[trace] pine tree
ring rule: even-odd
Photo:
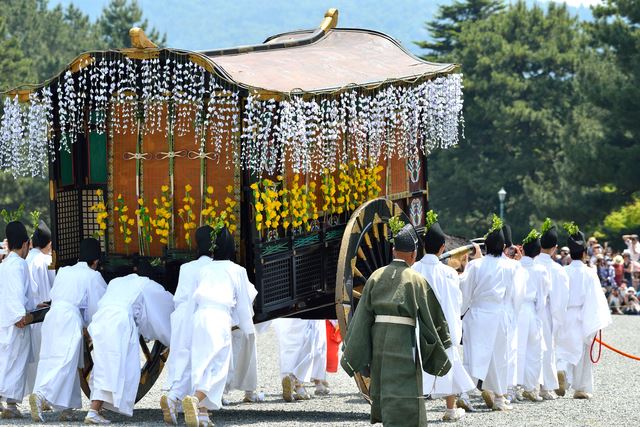
[[[147,37],[155,43],[161,46],[166,44],[166,34],[160,34],[155,28],[148,30],[148,22],[146,19],[142,20],[143,14],[136,0],[129,2],[126,0],[111,0],[109,4],[104,8],[101,16],[97,21],[97,25],[104,41],[109,48],[117,48],[130,47],[129,30],[136,25],[146,31]]]
[[[447,57],[456,46],[457,42],[457,38],[460,33],[462,25],[469,22],[475,22],[479,20],[485,19],[494,14],[503,10],[505,6],[502,0],[455,0],[451,5],[441,5],[435,19],[426,23],[425,26],[433,38],[434,42],[424,41],[415,42],[419,47],[428,50],[426,57],[430,59]]]
[[[7,31],[7,26],[4,18],[0,15],[0,52],[3,52],[0,56],[0,90],[5,90],[16,86],[21,83],[24,76],[30,74],[31,61],[25,57],[19,47],[19,43],[15,38],[10,36]]]
[[[566,6],[551,3],[545,10],[538,6],[529,7],[523,2],[518,2],[491,16],[462,25],[449,57],[462,65],[465,89],[465,137],[458,147],[434,152],[429,157],[430,203],[441,215],[443,226],[452,233],[472,237],[478,234],[490,213],[498,210],[498,191],[503,185],[508,193],[505,208],[506,221],[512,226],[514,235],[523,235],[545,215],[558,220],[572,218],[549,215],[545,201],[552,197],[559,187],[559,159],[563,158],[568,126],[575,111],[582,106],[573,79],[585,47],[580,42],[580,24],[567,10]],[[565,214],[570,214],[570,208],[580,208],[565,204]]]

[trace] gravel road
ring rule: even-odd
[[[258,337],[260,391],[266,394],[266,402],[255,404],[241,404],[242,393],[234,392],[229,396],[231,405],[214,414],[212,418],[217,426],[333,426],[369,426],[369,407],[359,395],[354,382],[342,371],[328,376],[332,392],[330,396],[316,397],[309,401],[285,403],[280,396],[280,386],[277,344],[274,332],[271,328]],[[601,426],[637,424],[640,419],[638,402],[640,402],[640,362],[624,358],[603,348],[602,359],[596,370],[596,388],[595,397],[589,401],[574,400],[566,397],[552,402],[516,404],[513,411],[502,413],[485,410],[467,415],[458,425],[471,426]],[[603,332],[603,341],[635,355],[640,354],[640,316],[615,316],[613,325]],[[163,376],[152,390],[138,403],[133,418],[128,418],[112,414],[107,415],[116,425],[162,425],[162,416],[158,405]],[[444,401],[426,401],[430,424],[445,424],[440,420],[444,407]],[[0,420],[0,425],[31,425],[26,417],[23,421]],[[56,417],[48,413],[48,426],[63,425],[55,422]],[[86,413],[79,410],[78,417],[78,426]],[[27,417],[28,403],[25,399],[22,409]],[[482,407],[479,397],[474,400],[478,407]],[[89,407],[86,399],[83,407]]]

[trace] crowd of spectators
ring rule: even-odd
[[[640,243],[636,234],[621,236],[627,248],[620,252],[605,244],[602,246],[595,237],[591,237],[588,242],[589,265],[595,268],[613,314],[640,314]],[[558,261],[563,264],[570,262],[562,253],[566,248],[561,249]]]

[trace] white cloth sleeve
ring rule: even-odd
[[[93,315],[98,311],[98,303],[106,291],[107,284],[100,273],[96,272],[93,276],[91,282],[87,285],[86,302],[86,307],[83,311],[83,316],[85,327],[91,322]]]
[[[168,292],[159,284],[153,281],[149,280],[144,287],[137,306],[134,311],[134,317],[140,333],[148,340],[158,340],[169,347],[171,335],[171,326],[170,317],[174,309],[173,296]]]
[[[583,324],[582,337],[584,342],[588,343],[597,331],[605,328],[612,322],[610,310],[605,296],[595,270],[590,270],[586,279],[588,281],[584,304],[582,308],[582,314]]]
[[[470,262],[467,267],[463,276],[460,281],[460,289],[462,293],[462,297],[461,316],[465,316],[464,315],[471,305],[473,293],[473,285],[475,278],[476,263]]]
[[[237,315],[239,328],[246,334],[255,334],[255,328],[253,322],[253,317],[254,313],[253,308],[253,301],[257,294],[257,292],[249,280],[245,269],[243,267],[236,276],[236,304],[234,309]]]
[[[26,299],[24,285],[30,279],[26,275],[28,272],[21,268],[4,268],[2,271],[3,275],[0,287],[0,327],[8,327],[13,325],[21,319],[25,315],[27,310],[26,303]]]
[[[554,279],[551,284],[549,299],[550,301],[550,311],[552,316],[554,333],[556,333],[564,322],[569,298],[569,277],[565,270],[561,270],[556,273],[551,272]]]

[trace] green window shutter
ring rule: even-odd
[[[107,137],[106,133],[99,134],[95,130],[91,130],[89,134],[88,144],[89,168],[89,183],[106,183],[107,179]],[[96,123],[100,117],[105,115],[105,111],[91,111],[89,119],[92,125]],[[95,126],[90,126],[91,128]]]
[[[89,135],[89,179],[90,183],[106,183],[107,179],[107,137],[106,133],[99,134],[92,130]]]
[[[64,186],[73,185],[74,183],[73,162],[72,153],[62,150],[58,152],[59,157],[60,173],[60,177],[61,185]]]

